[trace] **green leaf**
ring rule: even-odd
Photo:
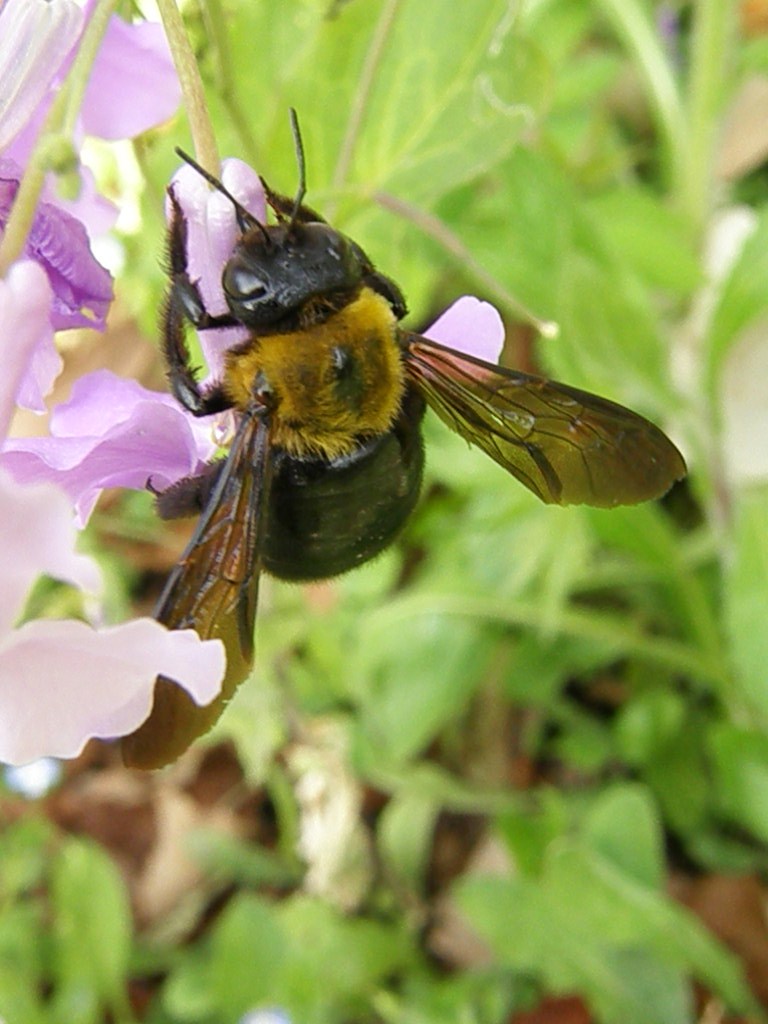
[[[411,757],[427,744],[464,707],[479,683],[494,647],[494,636],[475,622],[427,612],[394,622],[392,604],[366,617],[359,630],[358,640],[347,670],[355,686],[360,704],[362,733],[379,759],[397,762]]]
[[[95,843],[71,838],[62,847],[53,865],[51,875],[51,897],[53,909],[54,973],[57,980],[55,1002],[59,1016],[70,1024],[95,1024],[103,1017],[99,1006],[106,1005],[119,1017],[126,1009],[126,985],[132,930],[132,920],[126,888],[117,868],[108,855]]]
[[[253,895],[240,895],[229,905],[216,926],[211,937],[211,957],[207,969],[213,1005],[223,1021],[235,1021],[249,1009],[278,1005],[284,1007],[297,1020],[311,1024],[338,1019],[341,1007],[367,1006],[375,984],[412,956],[410,941],[397,928],[362,918],[351,919],[318,900],[297,895],[276,906]]]
[[[592,227],[585,222],[580,227],[576,245],[563,268],[559,308],[555,311],[562,330],[561,338],[542,347],[541,352],[556,375],[588,390],[647,412],[666,408],[672,398],[668,385],[667,356],[650,298],[635,278],[603,251]]]
[[[663,846],[660,820],[657,810],[646,789],[640,786],[620,784],[612,787],[598,797],[584,822],[584,837],[595,850],[622,870],[628,877],[649,888],[660,890],[663,883]]]
[[[333,180],[335,189],[388,190],[414,201],[434,203],[447,190],[493,164],[510,147],[524,120],[517,112],[520,61],[512,58],[519,37],[512,30],[504,0],[482,0],[455,8],[447,19],[439,5],[424,5],[418,0],[339,4],[335,18],[326,17],[326,4],[305,5],[301,11],[250,4],[238,19],[238,32],[230,37],[233,63],[244,70],[236,85],[246,95],[241,103],[256,104],[262,113],[259,141],[272,162],[276,132],[286,133],[286,108],[289,101],[300,112],[314,193]],[[253,61],[253,39],[270,39],[256,67]],[[289,168],[286,148],[283,167]]]
[[[721,722],[712,728],[709,739],[716,772],[716,791],[719,813],[729,821],[750,831],[763,842],[768,841],[768,738],[765,734]]]
[[[731,347],[748,325],[765,313],[768,306],[768,208],[764,208],[760,213],[729,272],[718,289],[706,339],[705,353],[707,360],[705,367],[705,381],[709,395],[714,399],[720,370]]]
[[[738,690],[750,707],[760,715],[763,722],[768,722],[768,633],[766,627],[766,581],[768,577],[768,488],[746,490],[738,493],[734,514],[733,547],[724,569],[724,615],[732,658],[737,672]]]
[[[754,1006],[736,959],[720,947],[688,912],[672,904],[668,898],[624,873],[619,865],[579,842],[563,838],[551,850],[540,884],[525,878],[510,879],[470,877],[459,883],[455,894],[459,906],[502,962],[517,970],[535,973],[554,992],[580,991],[604,1021],[638,1024],[689,1024],[682,973],[691,971],[737,1010]]]
[[[224,1020],[236,1021],[249,1009],[263,1005],[270,1005],[281,997],[279,977],[290,954],[290,942],[279,922],[276,911],[268,902],[248,894],[240,894],[230,903],[212,931],[210,959],[206,971],[210,1001]]]
[[[685,297],[702,281],[702,273],[698,258],[693,248],[684,218],[676,214],[647,189],[636,186],[618,188],[603,194],[589,202],[587,207],[605,236],[614,248],[618,259],[624,261],[651,286],[661,288],[677,296]]]
[[[0,1013],[5,1024],[42,1024],[50,1019],[42,1006],[41,993],[45,979],[45,934],[46,926],[41,905],[16,902],[4,906],[0,912]]]
[[[393,795],[379,818],[377,832],[377,841],[383,862],[399,882],[420,893],[423,889],[426,869],[432,844],[434,828],[440,809],[436,801],[419,792],[405,789]]]

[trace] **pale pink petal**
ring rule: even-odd
[[[222,271],[240,234],[233,205],[223,194],[212,189],[193,167],[185,164],[175,174],[171,186],[187,217],[187,248],[189,276],[198,286],[208,312],[214,315],[227,313],[227,306],[221,284]],[[256,172],[242,161],[230,157],[222,163],[222,183],[257,220],[265,222],[266,212],[263,188]],[[247,328],[237,328],[201,332],[200,339],[211,376],[216,378],[221,370],[221,358],[224,352],[247,336]]]
[[[44,756],[75,757],[90,737],[113,738],[133,732],[146,718],[151,708],[156,673],[178,680],[198,704],[208,703],[219,693],[225,665],[224,647],[219,640],[202,641],[193,630],[169,631],[152,619],[145,618],[97,631],[78,621],[39,620],[30,622],[0,640],[0,761],[20,765]]]
[[[53,331],[48,326],[32,353],[32,357],[16,396],[17,404],[21,407],[40,414],[46,411],[45,397],[49,395],[63,367],[63,360],[55,345]]]
[[[500,315],[494,306],[473,296],[463,296],[455,302],[424,332],[424,336],[457,351],[473,356],[493,364],[497,363],[503,346],[505,333],[503,322]]]
[[[97,566],[89,557],[75,553],[74,549],[77,533],[73,520],[71,503],[63,492],[51,484],[20,485],[5,472],[0,471],[0,562],[2,569],[2,584],[0,588],[0,634],[11,628],[19,614],[32,584],[41,573],[82,587],[92,592],[99,590],[101,579]]]
[[[47,93],[52,81],[68,56],[79,35],[83,20],[82,9],[72,0],[6,0],[0,7],[0,110],[0,149],[4,149],[27,123]]]
[[[27,375],[36,353],[45,350],[51,343],[52,336],[50,321],[52,291],[44,270],[33,261],[21,261],[11,267],[5,279],[0,279],[0,341],[3,347],[3,371],[0,375],[0,443],[5,436],[22,385],[29,387]]]
[[[196,418],[182,410],[170,395],[149,390],[102,369],[76,381],[70,401],[57,407],[51,417],[51,436],[9,438],[0,454],[0,463],[17,481],[28,483],[47,481],[55,483],[68,495],[76,510],[79,526],[86,522],[102,490],[108,487],[130,487],[143,490],[150,479],[153,487],[162,490],[182,477],[198,472],[215,451],[211,417]]]
[[[162,27],[158,23],[142,22],[130,24],[114,16],[110,21],[103,43],[93,67],[81,111],[83,129],[88,134],[111,140],[134,137],[171,117],[178,107],[181,99],[181,90]]]

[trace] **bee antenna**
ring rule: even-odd
[[[203,167],[198,162],[179,147],[175,147],[176,154],[199,174],[214,188],[226,197],[233,205],[236,212],[238,225],[242,233],[254,228],[259,230],[267,243],[271,245],[271,240],[265,226],[246,209],[225,186],[221,180],[217,178]]]
[[[291,106],[289,113],[298,170],[298,186],[289,223],[289,231],[293,228],[298,218],[302,203],[306,193],[306,174],[305,153],[296,110]]]

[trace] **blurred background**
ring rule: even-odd
[[[357,241],[407,295],[412,329],[425,329],[459,294],[477,294],[498,306],[508,327],[504,363],[567,382],[630,406],[661,425],[684,452],[691,475],[659,503],[610,511],[547,507],[428,414],[426,477],[420,506],[398,543],[372,564],[329,582],[304,587],[262,580],[255,669],[213,731],[169,769],[152,774],[124,770],[115,746],[92,742],[78,760],[4,771],[0,793],[0,1016],[6,1024],[477,1024],[685,1024],[760,1020],[768,1003],[768,627],[768,4],[763,1],[484,0],[448,5],[432,0],[192,0],[181,7],[199,62],[221,152],[250,161],[278,191],[293,194],[297,174],[287,110],[296,107],[304,136],[310,204]],[[121,216],[99,252],[115,272],[117,296],[106,335],[70,331],[54,405],[83,373],[101,367],[164,388],[156,320],[163,293],[164,189],[190,136],[183,113],[134,143],[86,143],[85,157]],[[107,618],[148,614],[195,524],[160,522],[148,492],[105,493],[83,539],[109,576]],[[542,339],[525,310],[559,326],[559,336]],[[141,1],[118,8],[130,20],[145,10]]]

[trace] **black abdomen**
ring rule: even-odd
[[[351,455],[331,460],[318,459],[300,460],[283,453],[278,454],[272,482],[262,560],[264,569],[279,578],[298,581],[327,578],[347,571],[369,560],[393,542],[418,500],[424,459],[420,428],[424,405],[419,396],[411,392],[406,394],[403,408],[393,428],[388,432],[368,442]]]

